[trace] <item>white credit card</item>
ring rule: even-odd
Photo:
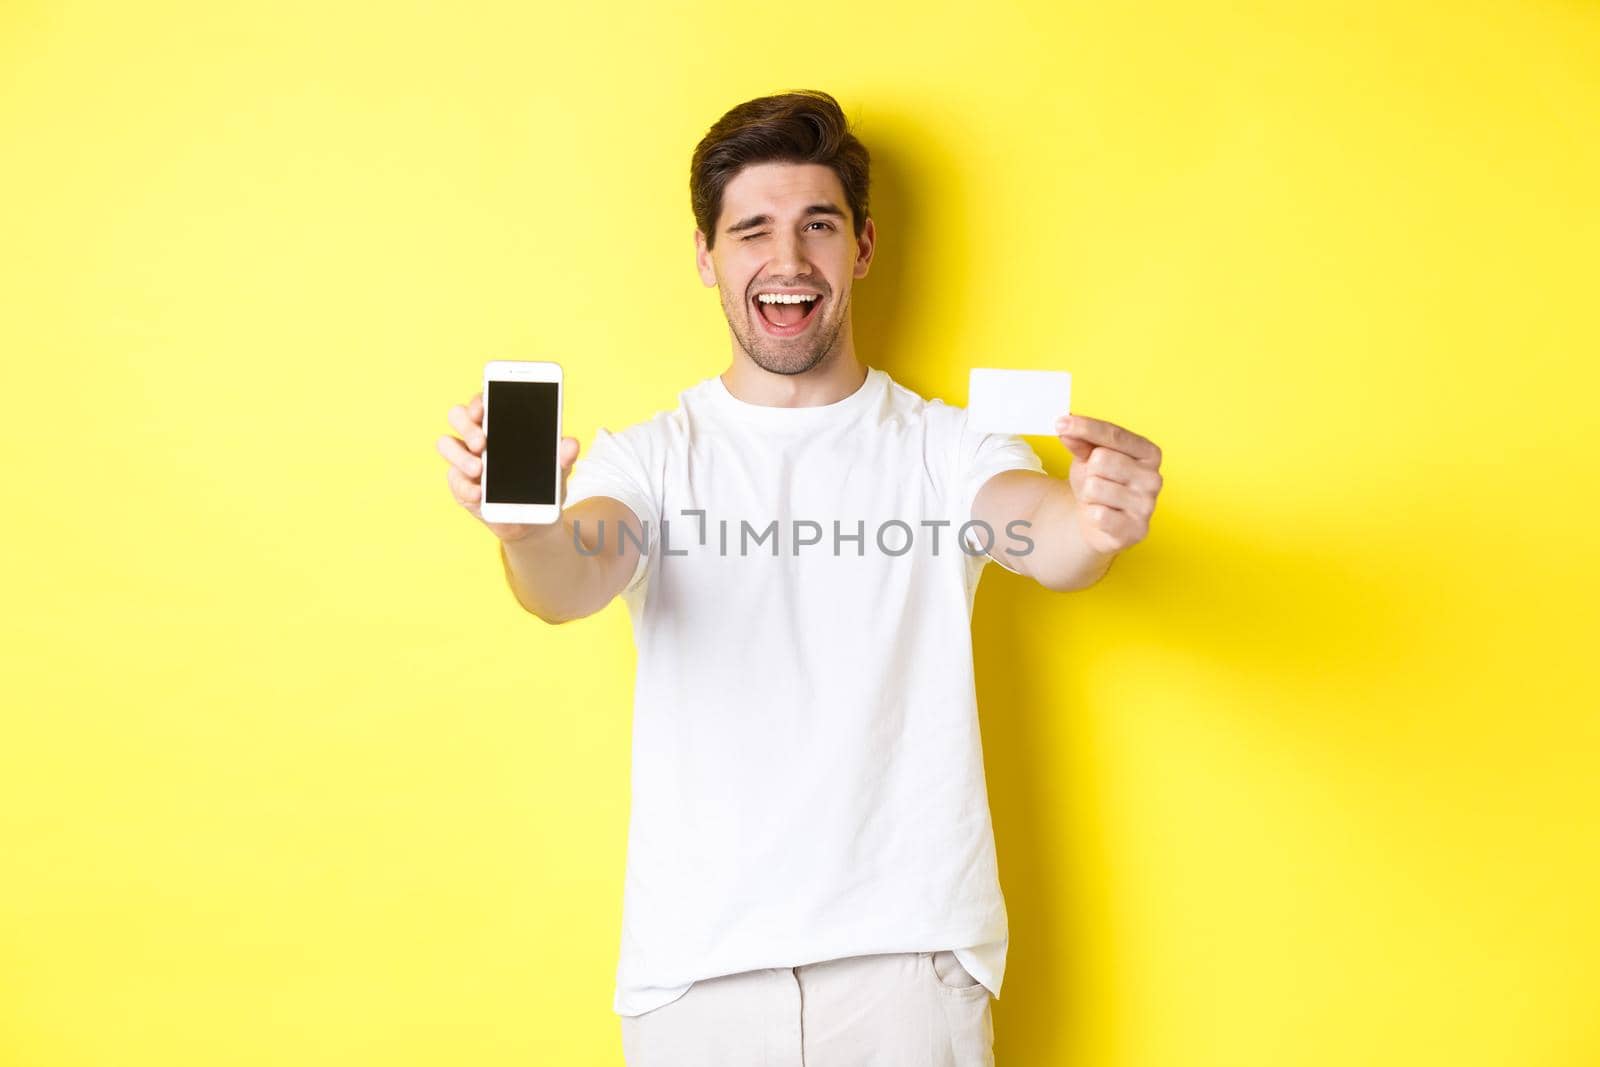
[[[1071,376],[1069,372],[1015,369],[972,368],[970,372],[968,404],[968,427],[979,432],[1056,436],[1055,421],[1070,412]]]

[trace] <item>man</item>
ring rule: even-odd
[[[1050,478],[1022,438],[969,431],[964,410],[924,399],[858,359],[851,328],[851,288],[868,273],[877,234],[867,211],[869,159],[831,95],[802,91],[753,100],[732,109],[705,134],[690,165],[697,266],[705,286],[717,286],[732,338],[731,367],[681,392],[678,407],[614,434],[602,429],[576,469],[577,439],[561,440],[565,511],[553,526],[494,526],[509,586],[526,609],[552,624],[591,615],[620,593],[631,611],[638,656],[624,918],[615,999],[628,1064],[992,1064],[991,997],[998,997],[1009,941],[982,766],[969,627],[979,573],[991,558],[1053,590],[1083,589],[1101,579],[1116,554],[1145,537],[1161,482],[1157,446],[1112,423],[1074,415],[1057,427],[1076,461],[1066,481]],[[448,414],[462,438],[440,438],[454,498],[479,518],[482,395]]]

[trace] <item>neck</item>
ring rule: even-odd
[[[754,404],[777,407],[805,407],[831,404],[853,395],[864,383],[868,370],[857,358],[848,326],[841,333],[840,343],[814,367],[802,374],[788,375],[772,373],[757,365],[734,340],[732,365],[721,376],[724,385],[738,399]]]

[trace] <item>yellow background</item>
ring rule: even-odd
[[[857,291],[859,350],[916,391],[960,404],[974,364],[1071,369],[1077,410],[1125,424],[1163,445],[1167,481],[1150,535],[1091,592],[1056,595],[990,567],[975,617],[984,741],[1013,948],[995,1024],[1002,1065],[1572,1065],[1600,1063],[1600,768],[1593,456],[1600,231],[1600,10],[1583,3],[741,5],[112,4],[14,1],[0,8],[0,332],[6,404],[5,690],[0,756],[0,1062],[10,1067],[621,1063],[612,997],[624,858],[633,646],[624,607],[555,629],[520,611],[504,584],[492,537],[450,501],[435,441],[489,358],[555,358],[568,372],[567,432],[583,438],[645,418],[730,360],[721,309],[694,274],[686,173],[693,143],[728,106],[767,92],[818,86],[838,96],[874,155],[880,259]],[[1067,470],[1059,441],[1031,439],[1053,474]]]

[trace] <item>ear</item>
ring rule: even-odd
[[[857,259],[855,263],[853,276],[858,279],[866,277],[875,250],[876,242],[875,225],[869,214],[864,224],[862,234],[857,240]]]
[[[716,275],[711,260],[711,252],[707,247],[704,233],[696,227],[694,236],[696,248],[696,264],[698,272],[704,285],[709,288],[717,285]]]

